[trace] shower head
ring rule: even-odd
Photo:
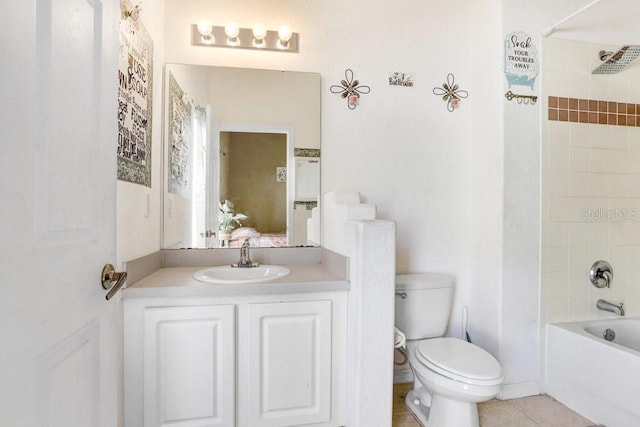
[[[619,72],[640,55],[640,45],[631,45],[622,47],[616,52],[610,52],[600,51],[599,55],[601,60],[604,61],[600,66],[593,70],[592,74],[613,74]]]

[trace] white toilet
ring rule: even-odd
[[[477,346],[457,338],[444,337],[452,305],[454,290],[454,279],[450,276],[438,274],[408,274],[396,276],[396,293],[395,316],[396,327],[405,334],[407,341],[407,354],[411,368],[414,374],[414,387],[407,395],[406,404],[426,427],[479,427],[477,403],[492,399],[500,392],[503,379],[502,370],[498,361],[486,351]]]

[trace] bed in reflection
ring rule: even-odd
[[[287,238],[285,233],[262,233],[251,227],[241,227],[233,230],[231,233],[231,238],[229,241],[229,247],[233,248],[237,248],[241,247],[244,241],[248,239],[250,247],[287,247]]]

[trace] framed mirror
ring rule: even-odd
[[[246,240],[254,247],[313,246],[320,245],[320,222],[318,204],[320,189],[320,74],[312,73],[176,64],[167,64],[164,71],[163,140],[164,147],[163,176],[164,189],[162,247],[166,249],[238,247]]]

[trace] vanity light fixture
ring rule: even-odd
[[[267,31],[266,27],[262,24],[255,24],[253,27],[252,32],[254,39],[254,45],[257,47],[264,47],[264,39],[267,35]]]
[[[227,37],[227,43],[234,45],[239,42],[238,41],[238,37],[240,32],[240,28],[238,26],[235,22],[230,22],[225,25],[224,30]]]
[[[201,37],[201,42],[204,44],[213,44],[214,40],[212,33],[213,28],[210,22],[206,20],[201,20],[197,25],[197,29]]]
[[[204,20],[192,25],[192,45],[215,47],[225,47],[251,49],[270,50],[285,52],[298,52],[298,42],[299,34],[292,31],[288,25],[281,26],[277,31],[273,30],[267,30],[266,26],[262,24],[256,24],[251,28],[244,28],[240,27],[235,23],[229,23],[224,26],[218,26],[212,25],[207,21]]]
[[[280,45],[284,48],[286,48],[293,34],[289,26],[285,25],[283,25],[279,28],[278,32],[278,36],[280,43]]]

